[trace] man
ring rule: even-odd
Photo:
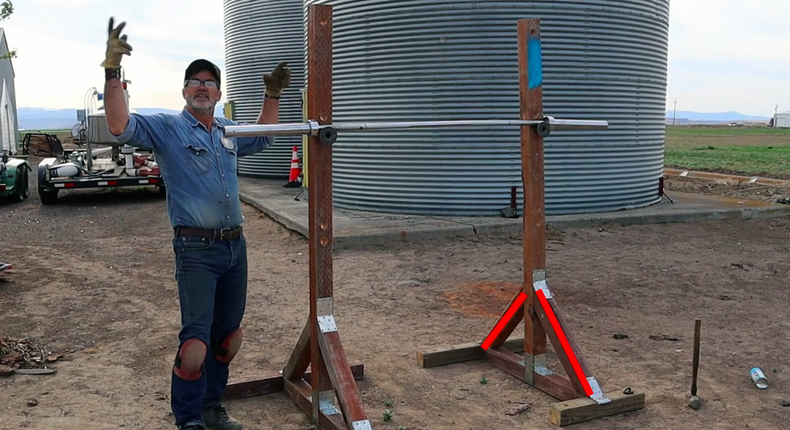
[[[242,344],[241,322],[245,308],[247,281],[247,256],[238,191],[237,158],[263,150],[273,144],[273,137],[228,138],[224,134],[224,126],[237,124],[229,119],[214,117],[214,108],[221,97],[219,68],[207,60],[196,60],[187,67],[182,92],[186,105],[179,115],[129,115],[119,77],[122,55],[131,55],[132,48],[127,42],[126,35],[119,37],[125,21],[115,28],[111,17],[105,59],[102,65],[106,74],[104,102],[109,130],[120,142],[153,151],[167,187],[168,214],[174,230],[173,244],[182,326],[171,378],[171,402],[177,427],[183,430],[241,430],[241,424],[227,414],[220,402],[228,381],[229,365]],[[265,97],[257,123],[277,123],[279,118],[279,98],[283,90],[290,85],[290,70],[281,62],[272,73],[264,76]]]

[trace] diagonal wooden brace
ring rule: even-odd
[[[540,304],[537,314],[544,327],[550,327],[546,332],[569,379],[574,388],[579,395],[589,397],[600,404],[607,403],[611,400],[603,395],[596,379],[590,373],[583,355],[570,332],[566,330],[566,326],[552,295],[545,280],[545,273],[541,273],[536,276],[537,280],[533,285]]]
[[[319,344],[326,362],[326,367],[343,414],[352,430],[370,429],[371,425],[367,417],[359,391],[345,353],[338,333],[332,318],[320,324],[321,329],[318,338]]]

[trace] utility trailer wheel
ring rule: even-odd
[[[42,205],[47,205],[56,203],[58,195],[58,190],[51,190],[39,189],[39,194]]]
[[[11,202],[21,202],[29,196],[29,188],[27,171],[24,165],[18,167],[16,173],[17,177],[16,179],[14,192],[10,196]]]
[[[29,170],[26,168],[21,170],[23,180],[22,178],[23,190],[23,199],[27,199],[30,197],[29,176]]]

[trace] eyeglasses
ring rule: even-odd
[[[214,80],[204,80],[194,79],[190,79],[185,82],[185,86],[188,87],[197,87],[201,85],[202,83],[205,87],[210,88],[217,88],[217,82]]]

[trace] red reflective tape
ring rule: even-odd
[[[75,187],[76,184],[74,183],[66,183],[65,182],[64,187],[68,188],[73,187]]]
[[[517,311],[519,307],[523,304],[527,297],[522,291],[517,298],[508,309],[501,319],[497,323],[494,328],[481,345],[484,350],[487,350],[493,342],[496,337],[501,333],[505,326],[511,318]]]
[[[561,326],[548,301],[543,290],[542,289],[537,291],[537,296],[550,322],[554,331],[557,335],[562,347],[570,361],[573,368],[584,389],[587,396],[591,396],[593,391],[582,370],[577,358],[568,341]]]
[[[118,184],[117,181],[108,181],[108,186],[114,186]]]

